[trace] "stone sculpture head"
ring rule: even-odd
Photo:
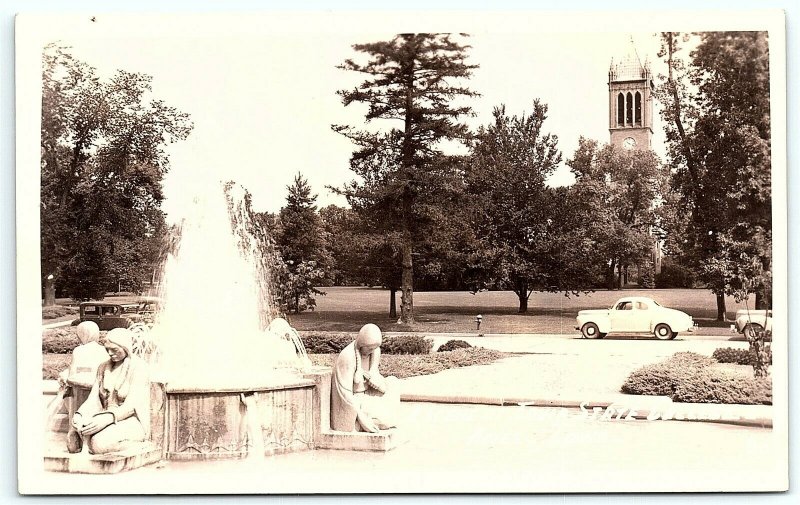
[[[105,339],[104,346],[112,361],[116,363],[123,361],[127,357],[132,355],[133,339],[130,330],[123,328],[115,328],[108,332]]]
[[[90,342],[95,342],[99,340],[100,333],[99,326],[95,322],[91,321],[84,321],[79,324],[76,329],[78,338],[81,344],[86,344]]]
[[[381,331],[377,325],[370,323],[363,326],[360,330],[356,340],[356,348],[364,354],[370,354],[382,344],[382,335]]]

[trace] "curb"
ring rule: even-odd
[[[595,402],[567,400],[521,398],[510,397],[505,398],[481,396],[441,395],[406,393],[401,395],[400,400],[406,402],[422,402],[429,403],[504,406],[521,406],[580,409],[587,412],[587,418],[590,414],[597,419],[612,420],[630,419],[650,421],[658,420],[684,422],[699,422],[761,428],[773,428],[773,419],[769,417],[749,417],[736,414],[726,414],[717,412],[713,414],[700,414],[692,411],[692,404],[682,404],[669,401],[669,408],[659,410],[651,409],[641,409],[632,412],[628,409],[613,409],[618,402],[599,401]],[[601,409],[603,415],[599,415],[597,409]]]

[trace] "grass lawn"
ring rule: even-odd
[[[651,297],[664,306],[681,310],[691,315],[700,326],[697,335],[728,334],[729,323],[716,321],[716,299],[708,289],[641,290],[601,291],[575,297],[566,297],[560,293],[534,293],[530,296],[528,313],[518,314],[518,299],[514,293],[507,291],[495,291],[472,294],[468,292],[414,292],[415,325],[408,327],[388,318],[389,293],[386,289],[361,287],[326,287],[321,289],[327,295],[317,297],[317,310],[289,316],[290,323],[300,331],[335,331],[354,332],[367,322],[375,322],[385,331],[403,331],[439,333],[476,333],[475,315],[483,315],[481,333],[529,333],[568,334],[575,333],[574,326],[578,310],[608,308],[620,297],[637,295]],[[726,300],[727,317],[732,319],[736,311],[745,306],[729,296]],[[138,300],[138,295],[125,296],[107,296],[104,301],[127,302]],[[74,319],[74,315],[70,314],[54,319],[43,319],[43,323]],[[399,311],[400,296],[398,292],[397,302]],[[65,305],[69,300],[57,300]]]
[[[366,322],[375,322],[385,331],[398,331],[476,333],[475,315],[483,315],[481,333],[546,333],[563,334],[574,333],[575,318],[579,310],[610,307],[617,299],[626,296],[649,296],[664,306],[681,310],[691,315],[700,326],[698,334],[727,334],[729,323],[716,322],[716,299],[710,291],[698,289],[600,291],[576,297],[566,297],[560,293],[533,293],[530,298],[528,313],[518,314],[518,299],[514,293],[493,291],[474,294],[467,292],[414,292],[415,325],[406,327],[388,318],[389,292],[383,289],[360,287],[327,287],[321,289],[327,295],[318,297],[316,310],[290,316],[290,323],[299,330],[356,331]],[[726,298],[727,317],[731,318],[745,304],[737,304],[733,298]],[[398,293],[398,314],[400,297]]]

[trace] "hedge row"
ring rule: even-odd
[[[355,334],[341,333],[301,334],[301,338],[308,354],[337,354],[345,347],[355,339]],[[70,354],[79,344],[75,327],[64,327],[46,330],[42,333],[42,352],[46,354]],[[429,354],[432,348],[432,341],[420,336],[405,335],[401,336],[384,337],[381,350],[383,354]]]
[[[473,347],[469,343],[463,340],[450,340],[438,348],[438,352],[442,352],[453,351],[457,349],[468,348]]]
[[[702,403],[755,404],[772,404],[771,382],[769,378],[756,379],[750,376],[745,376],[712,366],[717,363],[716,359],[694,353],[677,353],[666,361],[645,366],[631,373],[622,386],[621,391],[627,394],[669,396],[675,402]]]
[[[303,332],[301,338],[308,354],[337,354],[355,339],[356,334],[331,333],[315,334]],[[420,336],[405,335],[399,336],[384,337],[381,347],[382,354],[427,354],[431,352],[433,341]]]

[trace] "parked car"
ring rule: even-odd
[[[581,331],[583,338],[596,339],[602,338],[611,333],[651,333],[657,338],[664,340],[673,339],[681,332],[694,332],[695,324],[691,316],[683,312],[661,306],[655,300],[645,297],[627,297],[619,299],[610,309],[588,310],[579,311],[575,329]]]
[[[756,332],[766,331],[771,336],[766,339],[771,340],[772,324],[772,310],[754,310],[742,309],[736,312],[735,324],[731,325],[731,332],[736,332],[741,333],[748,338],[752,338]]]
[[[116,328],[128,328],[138,323],[142,323],[142,316],[139,312],[140,304],[136,303],[89,302],[82,302],[79,307],[79,318],[71,323],[75,325],[85,321],[93,321],[98,324],[99,329],[104,331]]]

